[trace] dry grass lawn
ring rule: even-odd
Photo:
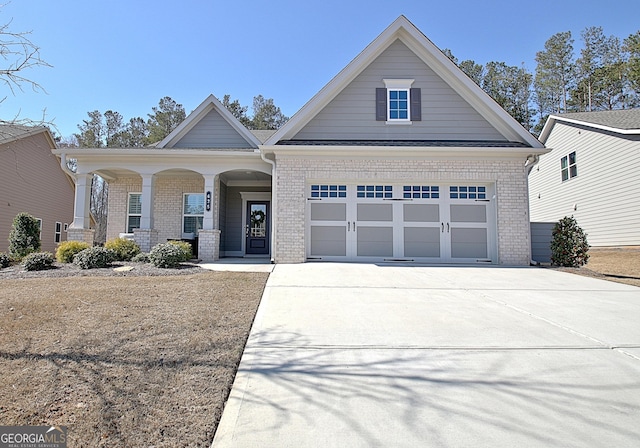
[[[582,275],[585,275],[640,287],[640,247],[623,247],[619,248],[590,248],[589,253],[590,257],[586,266],[579,268],[561,268],[559,269]]]
[[[80,277],[1,280],[0,296],[0,425],[67,425],[70,447],[150,447],[209,446],[231,386],[268,274],[207,272],[193,275],[149,277]]]

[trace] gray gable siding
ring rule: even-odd
[[[250,148],[254,146],[246,141],[214,108],[204,117],[183,137],[172,147],[176,148]]]
[[[361,140],[384,139],[453,140],[507,140],[450,87],[400,40],[396,40],[301,130],[294,138],[298,140],[329,139],[352,139]],[[410,125],[389,125],[382,121],[376,121],[376,105],[375,88],[384,87],[384,78],[391,79],[414,79],[413,87],[422,88],[422,121],[415,121]]]

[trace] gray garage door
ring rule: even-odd
[[[490,262],[495,259],[495,224],[491,185],[459,185],[443,184],[439,185],[362,183],[357,185],[334,183],[315,183],[308,186],[307,197],[307,231],[306,235],[307,255],[308,260],[362,261],[401,261],[461,263]]]

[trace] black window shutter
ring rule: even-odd
[[[387,88],[376,88],[376,121],[387,121]]]
[[[421,108],[421,88],[410,88],[410,117],[411,121],[422,121]]]

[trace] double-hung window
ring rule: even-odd
[[[577,176],[576,152],[575,151],[561,158],[561,168],[562,180],[563,182]]]
[[[133,229],[140,228],[140,223],[142,211],[141,207],[142,205],[141,199],[142,193],[129,193],[128,201],[127,226],[127,233],[133,233]]]
[[[189,193],[184,194],[183,209],[183,234],[197,236],[199,230],[203,228],[204,208],[204,194],[200,193]]]
[[[384,121],[388,124],[410,124],[414,121],[421,121],[421,88],[411,88],[414,81],[413,79],[383,79],[386,88],[376,88],[376,121]]]

